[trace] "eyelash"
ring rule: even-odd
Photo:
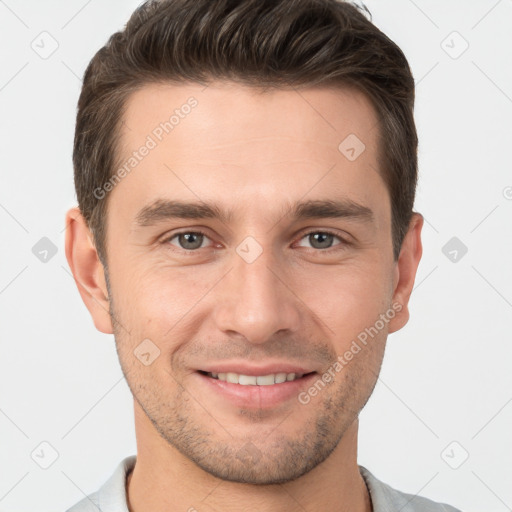
[[[327,230],[316,230],[312,230],[303,234],[299,239],[300,240],[314,233],[319,233],[331,235],[339,239],[341,243],[325,249],[305,248],[310,249],[318,253],[330,253],[337,250],[344,249],[338,246],[349,246],[353,244],[333,231]],[[171,245],[169,242],[181,234],[197,234],[209,238],[207,234],[200,230],[185,230],[173,234],[165,238],[162,242],[164,244]],[[189,255],[192,255],[199,252],[199,250],[204,248],[189,250],[173,246],[173,250]]]

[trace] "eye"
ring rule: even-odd
[[[301,240],[305,239],[311,244],[310,246],[314,249],[328,249],[333,247],[333,239],[337,238],[341,242],[334,245],[349,244],[344,239],[337,235],[328,231],[312,231],[304,235]],[[300,243],[299,244],[301,246],[305,246]]]
[[[203,242],[208,238],[204,233],[197,231],[188,231],[186,232],[177,233],[166,239],[166,242],[170,243],[184,250],[188,250],[192,251],[203,247]],[[175,239],[177,239],[177,244],[171,242]]]
[[[183,231],[172,235],[165,239],[163,243],[168,243],[184,251],[194,252],[201,248],[207,247],[206,241],[209,240],[208,236],[201,231]],[[344,246],[351,244],[338,235],[328,231],[312,231],[303,235],[298,245],[304,247],[309,247],[302,241],[305,240],[309,243],[310,248],[326,251],[339,245]],[[338,239],[339,243],[333,244],[334,239]]]

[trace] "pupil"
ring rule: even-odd
[[[179,235],[179,241],[181,246],[186,249],[194,249],[199,248],[202,244],[202,235],[198,233],[184,233]]]
[[[327,233],[323,233],[314,233],[310,235],[310,242],[313,247],[322,249],[323,248],[329,248],[332,243],[332,239],[333,235]]]

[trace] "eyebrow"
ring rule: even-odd
[[[175,200],[157,199],[140,210],[135,217],[135,224],[141,227],[149,227],[166,220],[179,219],[204,219],[208,218],[217,219],[227,224],[233,219],[233,212],[225,210],[216,204],[205,202],[186,202]],[[345,218],[364,223],[372,223],[376,220],[373,212],[369,207],[359,204],[349,198],[334,200],[316,200],[298,201],[288,207],[289,213],[282,216],[288,215],[294,221],[306,219],[327,218]]]

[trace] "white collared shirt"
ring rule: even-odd
[[[371,496],[373,512],[462,512],[449,505],[438,503],[422,497],[400,492],[377,479],[369,470],[362,466],[358,466],[361,474],[366,484]],[[112,475],[99,490],[87,496],[65,512],[129,512],[126,496],[126,476],[133,468],[137,457],[133,455],[122,460],[117,467]]]

